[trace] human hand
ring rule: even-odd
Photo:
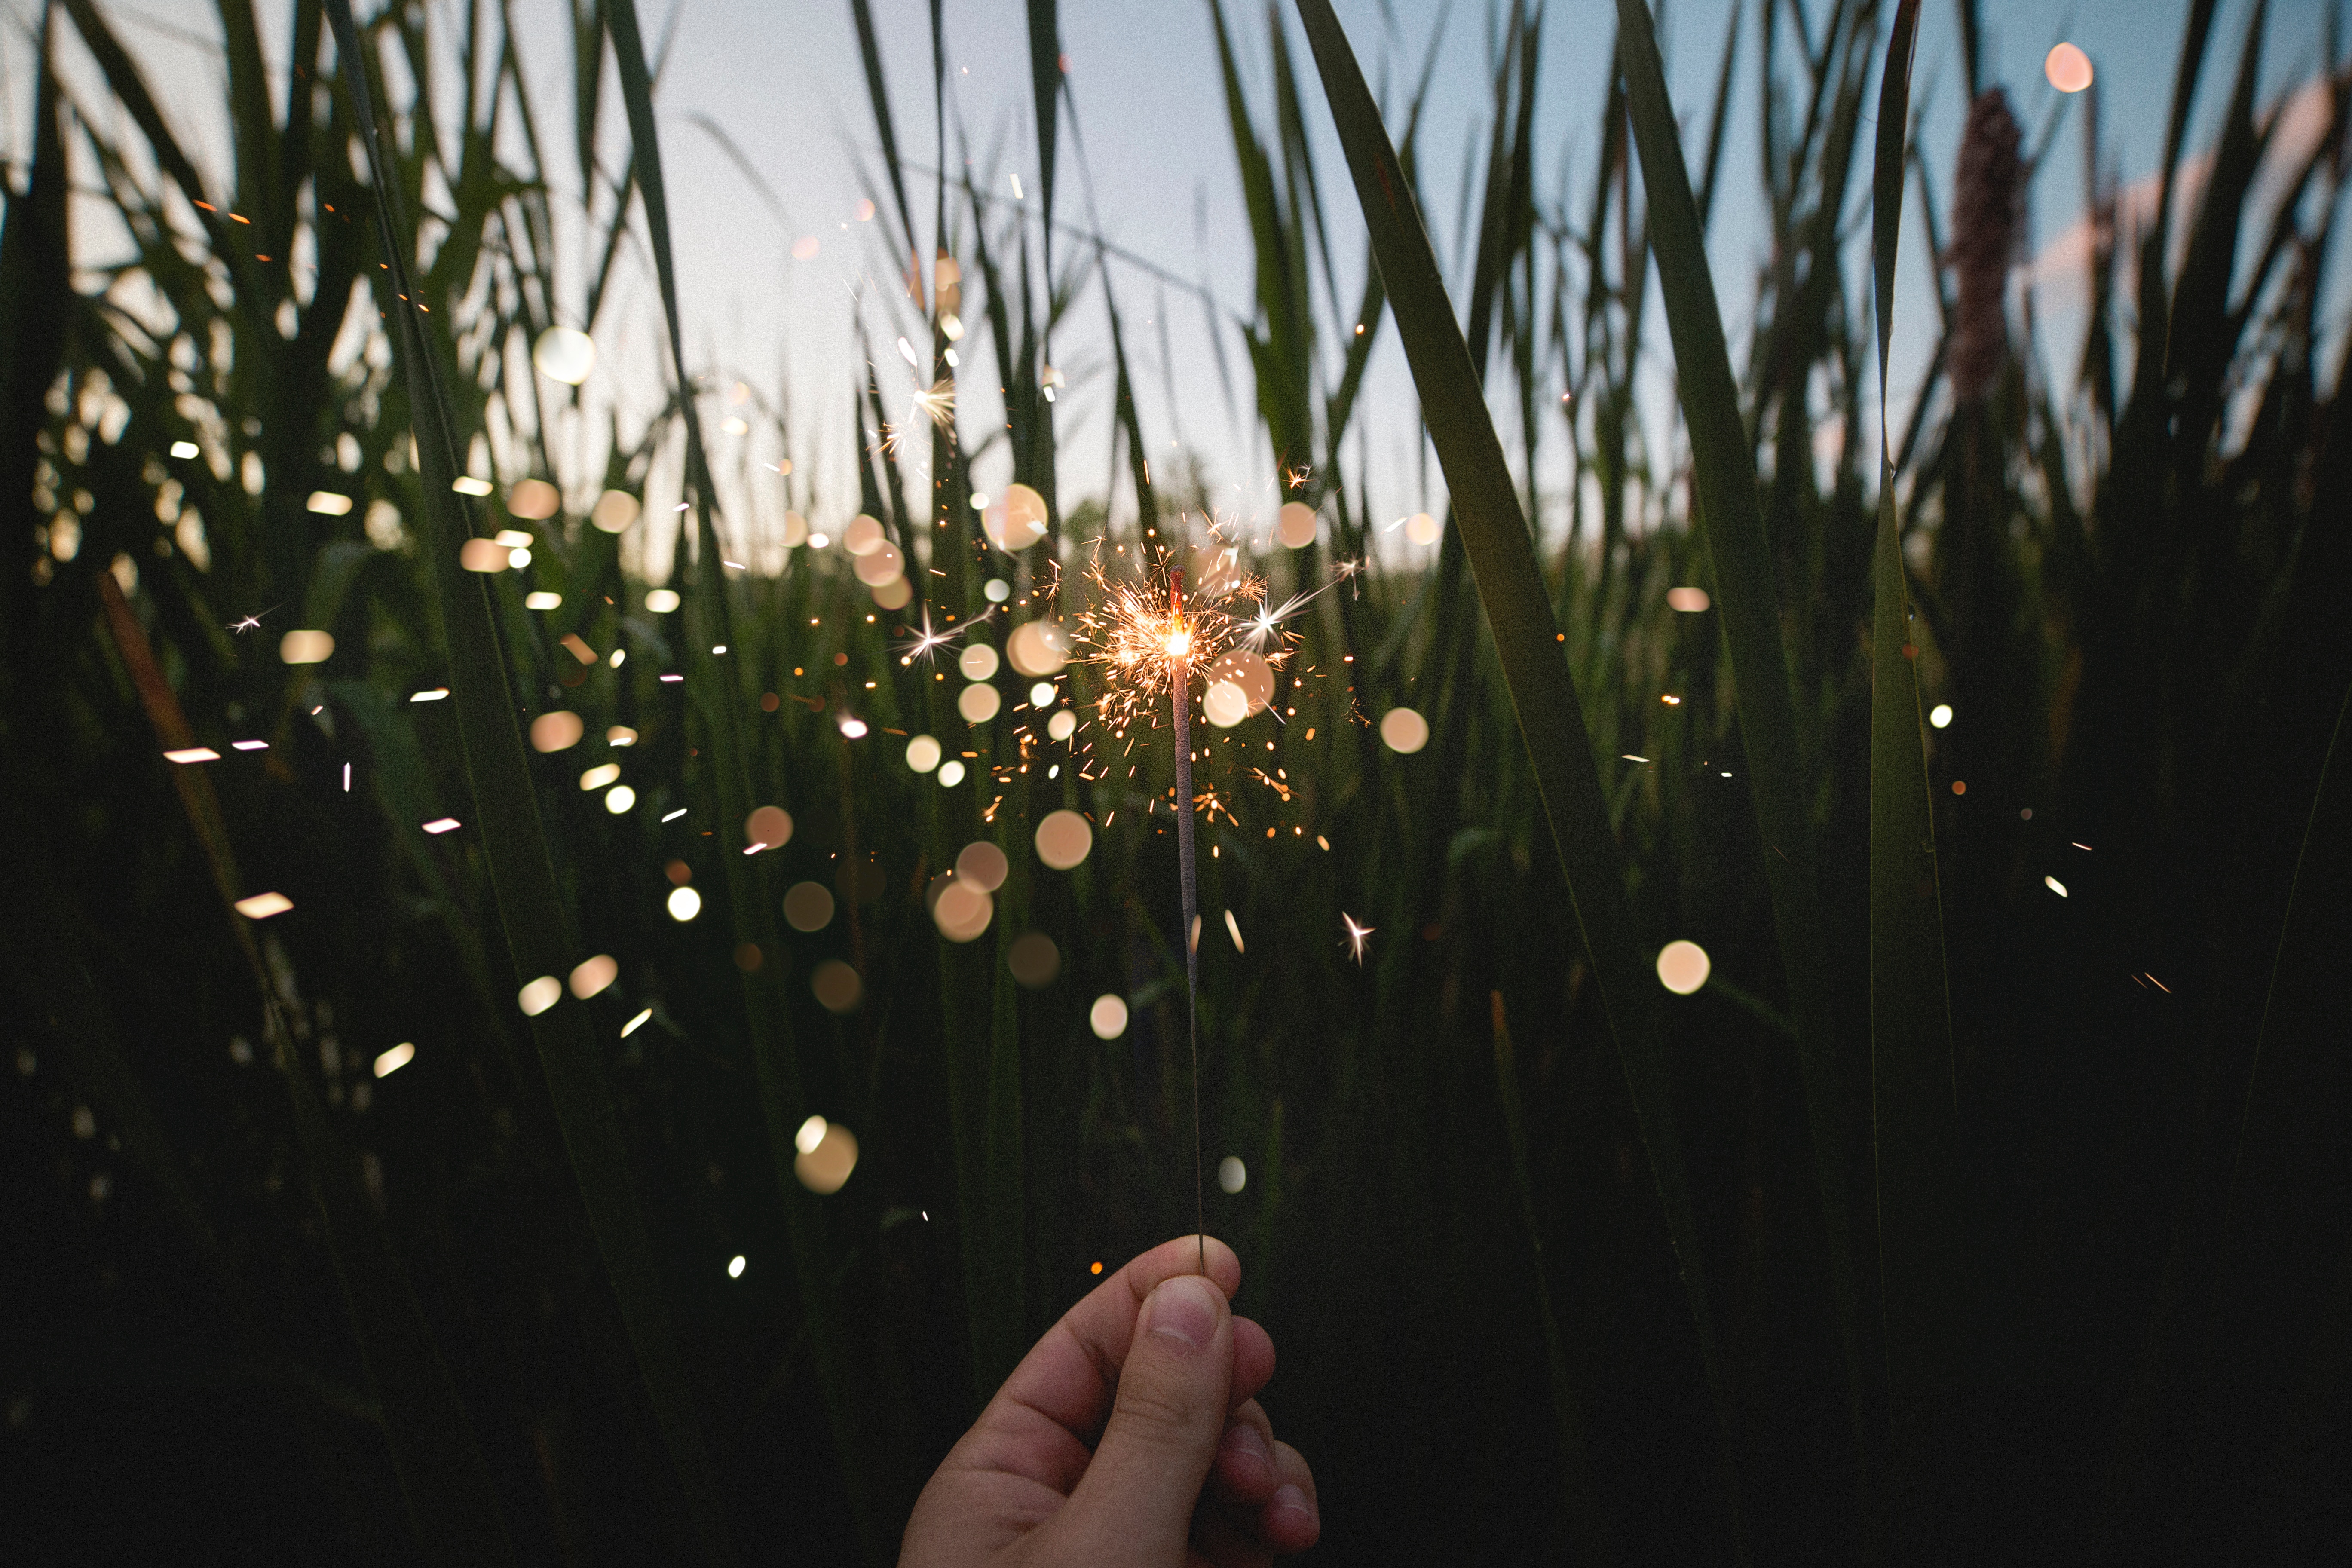
[[[923,1489],[903,1539],[899,1568],[1255,1568],[1312,1545],[1320,1531],[1314,1481],[1304,1458],[1273,1437],[1269,1419],[1254,1396],[1272,1376],[1276,1354],[1265,1331],[1228,1309],[1241,1275],[1237,1256],[1215,1239],[1206,1242],[1207,1279],[1197,1272],[1202,1242],[1184,1236],[1139,1256],[1076,1304],[1024,1359]]]

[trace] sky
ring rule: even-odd
[[[858,222],[859,201],[881,193],[879,152],[846,0],[643,0],[649,49],[670,42],[657,96],[690,369],[792,398],[793,496],[818,526],[850,509],[848,397],[868,354],[894,400],[915,384],[890,345],[916,321],[897,305],[887,216]],[[1213,297],[1217,325],[1202,300],[1131,263],[1112,259],[1147,441],[1157,452],[1180,440],[1204,459],[1219,508],[1247,523],[1271,520],[1272,458],[1254,425],[1244,353],[1232,321],[1250,301],[1253,259],[1205,0],[1066,0],[1060,17],[1078,141],[1063,142],[1055,213]],[[1986,77],[2008,85],[2032,145],[2057,100],[2040,70],[2049,47],[2066,38],[2088,52],[2099,74],[2105,145],[2124,182],[2146,179],[2158,156],[2187,0],[1986,1]],[[1449,262],[1465,146],[1486,113],[1490,23],[1486,0],[1334,0],[1373,85],[1410,79],[1443,23],[1424,134],[1425,208]],[[1035,222],[1040,203],[1022,0],[948,0],[951,164],[967,142],[975,176]],[[1614,20],[1613,0],[1549,0],[1538,99],[1536,191],[1587,202]],[[199,0],[115,0],[104,6],[155,79],[176,125],[220,163],[218,23]],[[1736,353],[1763,248],[1755,130],[1759,4],[1744,10],[1725,187],[1709,245]],[[1055,408],[1065,505],[1102,491],[1109,471],[1108,350],[1097,293],[1087,295],[1058,339],[1054,355],[1070,378]],[[2033,187],[2030,223],[2040,318],[2053,359],[2072,361],[2081,290],[2061,258],[2084,192],[2078,98]],[[1410,376],[1391,331],[1377,349],[1360,418],[1371,432],[1374,508],[1398,513],[1443,500],[1424,491]],[[598,331],[601,364],[587,391],[641,415],[663,396],[662,333],[647,265],[638,264]],[[872,0],[903,156],[929,166],[934,146],[928,0]],[[1955,4],[1927,0],[1915,80],[1927,159],[1947,200],[1963,105]],[[1663,24],[1671,88],[1695,139],[1722,58],[1732,0],[1673,0]],[[1360,287],[1365,262],[1343,163],[1290,7],[1285,5],[1346,294]],[[569,38],[563,0],[513,0],[520,46],[541,117],[562,118],[569,99]],[[1910,209],[1890,373],[1899,416],[1925,369],[1927,265]],[[2266,98],[2318,69],[2326,7],[2316,0],[2273,4],[2262,70]],[[12,161],[27,144],[30,0],[5,0],[0,109]],[[2252,0],[2224,0],[2200,88],[2190,147],[2210,143]],[[1267,10],[1227,0],[1246,77],[1265,123]],[[1663,321],[1653,321],[1644,395],[1658,429],[1672,389]],[[1864,277],[1866,146],[1850,207],[1852,280]],[[966,377],[964,426],[974,433],[996,419],[987,374]],[[586,266],[584,229],[571,229],[563,259],[575,293]],[[608,89],[606,150],[626,151],[617,92]],[[576,163],[555,158],[560,207],[577,200]],[[283,58],[284,5],[265,7],[265,37]],[[1002,448],[980,464],[977,484],[1002,487]],[[1229,402],[1210,334],[1215,330],[1236,383]],[[932,203],[919,174],[910,193],[922,228]],[[966,368],[992,367],[993,355],[975,334]],[[762,192],[711,132],[716,125],[759,177]],[[432,0],[436,18],[456,28],[454,0]],[[1557,441],[1538,471],[1559,483]],[[1816,29],[1830,0],[1805,0]]]

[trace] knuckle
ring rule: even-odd
[[[1184,1388],[1170,1386],[1164,1380],[1130,1376],[1121,1379],[1113,1418],[1129,1428],[1136,1438],[1155,1443],[1172,1443],[1188,1436],[1199,1419],[1198,1401]]]

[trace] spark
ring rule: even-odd
[[[1369,939],[1376,928],[1358,923],[1351,916],[1343,911],[1342,919],[1346,932],[1346,941],[1353,959],[1361,964]]]
[[[927,417],[942,429],[951,426],[955,409],[956,391],[953,380],[941,378],[926,389],[918,389],[909,395],[910,414]]]
[[[272,606],[256,614],[247,615],[227,625],[225,628],[239,635],[259,628],[261,619],[282,605]]]
[[[927,603],[921,612],[921,629],[915,641],[905,649],[902,655],[902,665],[919,658],[928,659],[938,648],[950,643],[957,634],[952,631],[935,629],[930,623]]]

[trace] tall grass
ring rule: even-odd
[[[1277,594],[1362,563],[1302,619],[1266,716],[1231,732],[1287,793],[1226,778],[1233,815],[1202,823],[1202,1092],[1210,1155],[1247,1166],[1210,1226],[1244,1244],[1244,1309],[1282,1344],[1274,1418],[1315,1459],[1332,1551],[1351,1560],[1920,1561],[2043,1542],[2119,1562],[2294,1556],[2325,1526],[2342,1440],[2352,1220],[2329,944],[2344,912],[2351,408],[2320,359],[2352,73],[2331,55],[2307,84],[2326,104],[2316,143],[2254,90],[2266,12],[2248,16],[2201,182],[2179,179],[2217,8],[2191,0],[2153,222],[2095,231],[2088,340],[2058,345],[2012,311],[1988,381],[1944,268],[1896,275],[1907,196],[1943,238],[1956,149],[1919,144],[1911,97],[1916,0],[1737,10],[1719,73],[1669,83],[1643,5],[1621,5],[1606,88],[1563,159],[1540,143],[1565,43],[1540,7],[1492,16],[1488,101],[1466,147],[1465,205],[1450,226],[1423,200],[1432,58],[1377,103],[1331,7],[1211,0],[1235,197],[1249,218],[1254,285],[1235,327],[1280,470],[1317,542],[1265,563]],[[289,58],[223,0],[226,100],[165,104],[94,0],[45,11],[31,159],[0,228],[0,509],[16,519],[1,664],[11,1251],[40,1354],[10,1373],[28,1496],[111,1502],[130,1476],[152,1506],[81,1508],[82,1544],[181,1555],[885,1560],[914,1492],[980,1399],[1057,1311],[1131,1251],[1192,1226],[1191,1083],[1165,758],[1083,758],[1020,730],[1029,681],[1002,668],[990,722],[959,716],[953,672],[905,654],[912,626],[980,622],[996,578],[1013,608],[963,635],[1000,646],[1098,534],[1131,546],[1198,503],[1149,456],[1132,262],[1069,216],[1087,183],[1052,0],[1026,8],[1040,202],[1006,207],[948,109],[944,6],[930,11],[929,166],[888,91],[882,12],[851,0],[886,235],[859,329],[1005,388],[1003,429],[895,430],[920,470],[873,449],[899,410],[865,371],[853,493],[814,493],[812,405],[839,411],[842,388],[731,385],[684,339],[655,117],[658,61],[628,0],[575,6],[568,102],[552,119],[528,92],[503,7],[297,8]],[[644,266],[667,404],[578,466],[583,404],[530,368],[551,324],[618,338],[614,282]],[[1372,508],[1362,392],[1392,332],[1448,495],[1433,558],[1400,552]],[[787,551],[720,416],[796,459],[787,492],[821,529],[879,520],[923,597],[890,613],[834,552]],[[682,447],[686,499],[670,610],[591,521]],[[1739,75],[1761,107],[1759,265],[1707,249]],[[1941,324],[1927,389],[1906,428],[1864,437],[1896,306]],[[1049,537],[1008,554],[961,500],[989,442],[1049,504]],[[986,935],[940,939],[925,901],[979,840],[1003,851]],[[1056,400],[1111,413],[1114,476],[1098,495],[1060,460]],[[808,1116],[856,1132],[847,1184],[821,1197],[796,1161]],[[619,979],[525,1017],[520,986],[615,957]],[[1679,416],[1662,429],[1636,394],[1662,305]],[[1048,812],[1086,812],[1090,856],[1065,873],[1032,836]],[[1655,989],[1665,942],[1700,942],[1714,977],[1694,997]],[[503,528],[531,535],[526,568],[461,570],[460,543]],[[2096,214],[2120,215],[2095,105],[2076,109]],[[100,194],[120,225],[104,247],[65,222],[69,189]],[[171,127],[207,109],[231,128],[214,172]],[[780,920],[788,886],[817,882],[836,913],[814,932]],[[1102,342],[1104,370],[1046,391],[1059,344]],[[971,775],[946,789],[901,760],[916,733]],[[835,1012],[811,983],[827,960],[855,968],[860,1001]],[[636,796],[617,814],[577,776],[616,758]],[[577,749],[525,750],[533,719],[585,721]],[[746,856],[746,816],[791,812],[782,847]],[[1409,705],[1427,748],[1388,750],[1374,725]],[[284,631],[331,632],[324,665],[278,657]],[[1050,936],[1050,982],[1013,973],[1016,942]],[[1966,5],[1971,93],[1999,80]],[[265,888],[294,907],[256,924],[229,901]],[[1119,995],[1130,1024],[1100,1039],[1096,997]],[[1061,702],[1098,696],[1083,665],[1058,676]],[[1317,164],[1329,115],[1352,177]],[[177,768],[157,755],[200,742],[222,761]],[[415,1058],[379,1081],[368,1064],[396,1041]]]

